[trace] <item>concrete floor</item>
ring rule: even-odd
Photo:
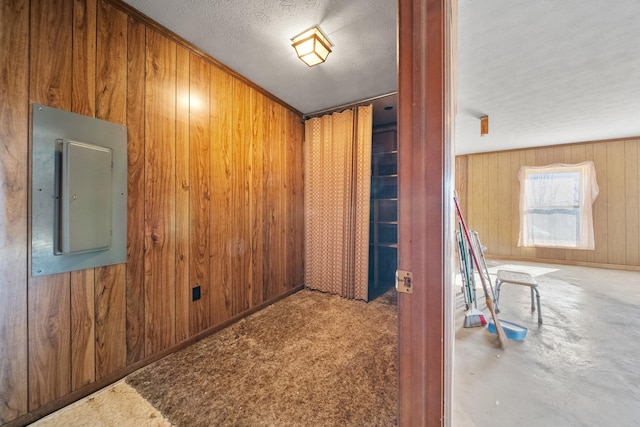
[[[484,328],[463,328],[464,304],[457,284],[456,334],[454,376],[454,426],[472,427],[585,426],[640,426],[640,272],[634,272],[532,263],[490,261],[490,272],[494,277],[498,267],[529,272],[539,282],[544,325],[537,325],[537,314],[530,312],[529,288],[512,285],[502,285],[499,317],[527,327],[529,332],[523,341],[509,341],[504,351],[497,347],[497,339]],[[33,424],[37,426],[161,426],[170,425],[155,409],[124,382],[118,382]],[[480,307],[489,320],[481,289],[478,289]]]
[[[455,364],[454,373],[454,426],[555,426],[640,426],[640,272],[632,272],[547,264],[489,261],[493,279],[498,268],[526,271],[536,278],[541,296],[543,325],[538,326],[536,313],[531,313],[529,287],[502,284],[499,318],[527,327],[529,332],[523,341],[508,341],[504,350],[497,348],[497,337],[483,328],[463,328],[464,306],[461,292],[457,296]],[[485,317],[490,318],[479,284],[478,294]]]

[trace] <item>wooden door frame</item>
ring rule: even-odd
[[[451,264],[453,221],[451,202],[453,194],[453,152],[451,139],[453,126],[453,54],[456,0],[398,0],[399,70],[398,152],[399,194],[399,252],[398,269],[413,272],[413,294],[399,293],[399,344],[399,426],[438,426],[451,424],[453,341],[453,293],[451,284],[452,270]]]

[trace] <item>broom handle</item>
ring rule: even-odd
[[[464,270],[465,280],[465,286],[467,290],[467,296],[469,300],[470,304],[474,304],[477,309],[477,304],[475,300],[475,295],[472,295],[471,281],[472,279],[469,273],[469,267],[467,259],[467,250],[464,243],[464,238],[462,234],[462,228],[460,224],[461,233],[460,231],[460,240],[459,244],[460,258],[461,264],[463,264],[462,269]]]
[[[482,285],[485,295],[486,303],[494,321],[494,323],[500,347],[504,348],[506,340],[506,335],[502,326],[498,320],[490,297],[489,296],[485,277],[483,275],[474,249],[461,211],[459,205],[458,200],[456,195],[454,195],[454,199],[456,210],[471,252],[473,260],[479,273]]]

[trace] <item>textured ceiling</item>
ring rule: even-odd
[[[396,91],[396,0],[149,0],[124,0],[129,4],[300,111],[306,114],[327,108]],[[298,59],[291,45],[291,38],[318,23],[334,46],[326,62],[314,67],[308,67]]]
[[[459,101],[456,122],[456,154],[636,136],[640,135],[640,0],[618,0],[614,2],[598,0],[515,0],[493,1],[459,0]],[[483,115],[489,115],[489,135],[480,138],[479,118]]]
[[[611,2],[600,0],[458,0],[458,114],[456,118],[455,152],[459,154],[635,136],[640,134],[640,0],[618,0]],[[305,114],[396,91],[396,0],[124,0],[134,7]],[[310,68],[299,61],[290,45],[290,38],[318,23],[335,46],[326,63]],[[398,105],[395,96],[374,102],[374,121],[385,123],[395,120],[392,112],[379,113],[386,104]],[[479,118],[489,114],[489,136],[479,137]]]

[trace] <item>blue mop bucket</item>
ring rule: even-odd
[[[518,341],[524,340],[526,336],[528,330],[526,327],[504,320],[499,320],[508,339]],[[492,318],[490,319],[487,328],[492,334],[496,334],[495,325]]]

